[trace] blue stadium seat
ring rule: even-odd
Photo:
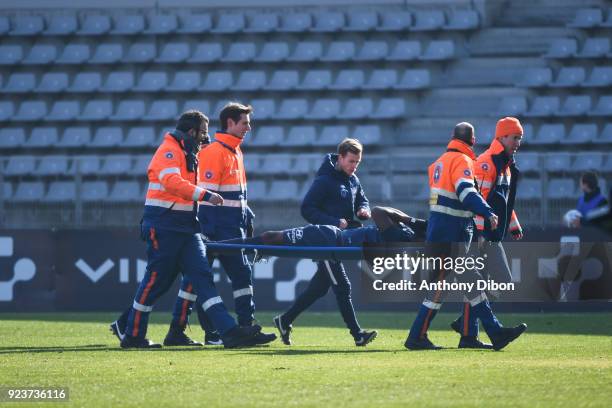
[[[170,91],[192,91],[196,89],[200,86],[201,81],[201,77],[200,72],[196,71],[177,71],[171,83],[165,87],[165,90]]]
[[[36,44],[31,47],[29,52],[22,62],[23,64],[30,65],[42,65],[51,64],[55,61],[58,56],[58,50],[55,44]]]
[[[552,41],[550,46],[547,52],[542,56],[548,58],[556,58],[560,59],[565,58],[573,58],[577,54],[578,48],[578,44],[576,38],[560,38]]]
[[[552,72],[551,68],[547,67],[540,67],[536,68],[530,68],[526,69],[522,79],[515,84],[520,87],[539,87],[548,86],[552,81]]]
[[[519,181],[517,189],[518,189],[517,196],[521,200],[539,200],[543,198],[543,192],[542,183],[540,179],[532,179],[526,178]]]
[[[145,197],[142,193],[142,189],[137,181],[118,181],[114,183],[114,184],[107,199],[110,202],[138,202],[143,201]]]
[[[529,143],[540,144],[551,144],[558,143],[565,138],[565,129],[563,125],[564,124],[557,123],[553,124],[543,124],[538,130],[536,138]]]
[[[525,96],[517,96],[509,96],[503,97],[496,111],[491,113],[491,116],[499,117],[512,116],[520,116],[527,111],[527,100]]]
[[[82,121],[105,120],[111,116],[113,112],[113,104],[111,100],[88,100],[85,105],[83,112],[77,119]]]
[[[254,112],[253,116],[258,119],[267,119],[274,118],[276,113],[276,102],[272,99],[251,99],[251,104],[254,108]]]
[[[23,181],[18,184],[14,195],[12,200],[15,202],[37,202],[42,201],[45,193],[45,189],[43,181]]]
[[[8,157],[8,162],[4,170],[4,174],[8,176],[24,176],[32,174],[35,170],[36,160],[34,156],[19,156],[13,155]]]
[[[606,19],[600,23],[600,27],[603,27],[608,28],[612,27],[612,8],[608,9],[608,15]]]
[[[135,157],[134,164],[132,168],[128,174],[132,175],[141,176],[145,176],[147,172],[148,167],[151,160],[151,155],[141,155]],[[154,145],[157,146],[157,144]]]
[[[78,93],[82,92],[84,93],[97,91],[102,85],[102,78],[100,73],[96,72],[79,72],[75,76],[71,86],[68,89],[68,91]]]
[[[100,170],[100,174],[105,175],[118,175],[127,174],[131,171],[132,165],[132,160],[131,156],[125,155],[108,155],[105,159],[103,164]]]
[[[97,47],[92,58],[89,61],[89,63],[96,64],[113,64],[121,61],[124,55],[124,45],[117,43],[100,43]]]
[[[245,27],[245,16],[241,13],[228,13],[226,14],[221,14],[218,19],[216,24],[211,31],[214,33],[235,33],[243,31]]]
[[[602,152],[582,152],[576,154],[573,165],[570,169],[575,172],[588,171],[597,171],[603,167],[604,163],[604,158]]]
[[[274,71],[265,89],[271,90],[280,91],[286,91],[291,90],[295,88],[299,85],[299,75],[298,71],[294,70],[281,70],[277,71]]]
[[[76,198],[76,185],[74,181],[54,181],[49,184],[49,189],[45,197],[45,202],[57,203],[62,202],[74,202]]]
[[[105,181],[84,181],[82,184],[80,198],[85,202],[98,202],[105,201],[107,198],[109,193],[108,188],[108,183]]]
[[[612,116],[612,95],[605,95],[600,97],[598,101],[596,106],[587,114],[590,116],[608,116],[608,117]]]
[[[54,102],[49,113],[44,120],[51,121],[70,121],[74,120],[79,116],[80,110],[80,105],[79,101],[75,100],[62,100]]]
[[[312,24],[312,17],[309,13],[301,12],[292,12],[292,13],[281,14],[281,23],[277,30],[281,32],[305,32],[309,30]]]
[[[44,22],[42,16],[17,16],[13,18],[13,22],[12,29],[9,33],[9,35],[14,36],[33,36],[37,35],[43,31],[44,27]]]
[[[109,73],[104,84],[100,88],[101,91],[110,92],[126,92],[130,90],[134,87],[134,82],[135,80],[133,71],[114,71]]]
[[[130,128],[127,134],[125,141],[123,142],[123,146],[128,147],[148,147],[154,145],[155,139],[155,129],[150,126],[143,126],[141,127],[136,127]]]
[[[553,155],[549,155],[544,158],[544,168],[549,171],[556,172],[561,172],[569,170],[571,166],[571,157],[570,153],[564,152],[557,152]]]
[[[436,41],[431,41],[427,46],[423,54],[420,58],[421,60],[430,61],[437,61],[451,59],[455,57],[455,45],[453,41],[449,40],[438,40]]]
[[[276,114],[276,119],[300,119],[305,117],[308,111],[308,103],[305,99],[297,98],[292,99],[286,99],[282,101],[278,111]]]
[[[557,199],[565,199],[570,198],[575,196],[575,184],[573,180],[568,178],[557,178],[551,179],[548,183],[547,194],[548,198]]]
[[[148,92],[157,92],[165,88],[168,82],[168,76],[166,72],[162,71],[150,71],[140,74],[138,82],[132,89],[133,91]]]
[[[327,89],[331,85],[332,79],[332,75],[330,70],[310,70],[307,71],[301,84],[297,86],[297,89],[304,90],[318,90]]]
[[[69,148],[78,147],[88,147],[91,142],[91,131],[89,127],[81,126],[76,127],[69,127],[65,128],[62,137],[56,146],[61,147],[65,147]]]
[[[387,119],[400,118],[405,116],[406,108],[405,101],[400,98],[381,98],[378,105],[377,109],[370,115],[371,118],[380,119]]]
[[[31,132],[27,145],[30,147],[40,148],[41,147],[48,147],[55,146],[58,142],[58,131],[56,127],[34,127]]]
[[[373,103],[372,99],[365,97],[367,98],[354,98],[348,99],[342,112],[340,116],[344,119],[360,119],[368,117],[372,114],[373,110]]]
[[[155,59],[156,62],[165,63],[177,63],[185,61],[189,58],[191,54],[190,45],[184,42],[171,42],[164,45],[158,58]]]
[[[208,116],[210,116],[210,109],[211,107],[209,101],[200,99],[189,99],[191,100],[186,100],[183,106],[182,110],[183,112],[188,110],[195,109],[200,111],[204,113]]]
[[[130,35],[139,34],[143,32],[145,28],[145,20],[143,15],[139,14],[129,14],[125,15],[121,14],[114,18],[114,28],[109,32],[112,34]]]
[[[109,32],[111,28],[111,21],[109,16],[103,15],[91,15],[86,17],[82,23],[81,28],[76,34],[83,35],[100,35],[105,34]]]
[[[422,51],[420,42],[411,40],[403,40],[397,42],[386,59],[390,61],[408,61],[415,60],[419,59]]]
[[[21,73],[17,72],[10,75],[7,82],[2,92],[13,93],[27,93],[31,92],[35,88],[36,82],[36,76],[32,73]]]
[[[379,125],[358,125],[353,132],[353,137],[357,138],[362,144],[370,146],[380,144],[382,140],[382,133]]]
[[[316,99],[309,113],[305,115],[305,119],[330,119],[339,117],[340,111],[340,101],[337,99],[323,98],[319,98],[321,99]]]
[[[415,20],[414,25],[410,28],[412,32],[413,31],[426,31],[437,30],[441,29],[445,24],[445,19],[444,12],[440,10],[427,10],[425,11],[417,11],[414,16]]]
[[[5,149],[15,148],[23,146],[25,143],[25,131],[23,127],[13,127],[9,128],[3,127],[0,130],[0,148]]]
[[[255,136],[252,141],[251,145],[256,146],[280,146],[283,141],[283,128],[280,126],[263,126],[258,128]]]
[[[580,52],[575,57],[582,58],[605,58],[610,52],[610,39],[602,37],[590,37],[592,38],[587,38]]]
[[[94,175],[99,175],[101,162],[100,157],[98,156],[84,155],[86,156],[77,156],[73,158],[72,167],[69,172],[71,174]]]
[[[395,87],[395,89],[412,90],[428,88],[431,83],[431,76],[429,71],[425,69],[407,69],[403,74],[400,80]]]
[[[153,61],[155,59],[157,52],[155,43],[149,42],[138,42],[132,44],[129,48],[124,58],[123,57],[123,62],[132,62],[136,63]]]
[[[66,45],[62,52],[62,54],[56,59],[56,63],[61,64],[82,64],[86,62],[90,59],[91,50],[89,45],[85,44],[74,43]]]
[[[104,126],[96,129],[93,140],[91,146],[94,147],[113,147],[122,145],[123,141],[123,132],[121,127],[113,126]]]
[[[266,42],[263,46],[259,55],[255,57],[254,61],[259,62],[279,62],[284,60],[289,57],[289,45],[285,42]]]
[[[167,34],[172,33],[176,31],[178,27],[178,20],[176,15],[172,14],[165,15],[154,15],[149,18],[148,24],[148,28],[144,32],[148,34]]]
[[[293,157],[288,154],[266,154],[262,159],[259,171],[259,173],[269,175],[274,175],[281,174],[285,172],[293,167]]]
[[[150,107],[147,115],[143,116],[144,120],[158,121],[163,120],[178,119],[179,114],[177,105],[176,100],[172,99],[170,100],[157,100],[153,101]]]
[[[219,92],[227,90],[234,83],[231,71],[209,71],[205,80],[203,84],[198,90],[205,91],[211,91]]]
[[[267,79],[265,71],[259,70],[246,70],[241,72],[235,84],[231,88],[232,90],[239,91],[252,91],[259,90],[265,87]]]
[[[13,120],[20,121],[34,121],[43,119],[47,114],[47,105],[44,101],[34,100],[26,100],[21,103],[17,112],[13,117]],[[8,105],[6,109],[9,109]]]
[[[186,61],[193,63],[210,63],[218,61],[222,58],[223,50],[221,43],[199,43],[196,47],[191,57]]]
[[[580,86],[585,81],[586,77],[586,73],[584,68],[580,67],[562,67],[559,72],[555,81],[549,84],[550,87],[575,87]]]
[[[603,21],[603,11],[599,8],[586,8],[584,9],[579,9],[571,22],[567,24],[567,27],[580,28],[593,28],[599,26]]]
[[[248,189],[248,199],[255,201],[261,200],[267,196],[267,190],[266,181],[257,180],[255,181],[250,181]]]
[[[372,73],[367,83],[362,86],[363,89],[381,90],[388,89],[392,88],[398,84],[398,75],[396,70],[390,69],[375,69]]]
[[[8,16],[0,16],[0,35],[4,35],[8,33],[10,30],[10,22]]]
[[[64,91],[68,86],[69,79],[67,73],[63,72],[51,72],[43,74],[43,75],[37,88],[36,87],[36,92],[45,93],[56,93]]]
[[[536,153],[526,152],[522,152],[514,157],[516,161],[518,169],[523,173],[528,172],[538,172],[542,169],[539,164],[539,155]]]
[[[68,171],[68,165],[69,161],[67,156],[61,155],[56,155],[52,156],[45,156],[40,159],[38,166],[33,174],[44,176],[65,175]]]
[[[261,162],[259,155],[255,154],[249,154],[244,157],[244,164],[247,174],[258,172],[259,172],[260,166],[260,160]],[[252,182],[249,182],[249,186],[253,185],[252,184]],[[250,191],[250,187],[249,188],[249,193]],[[250,194],[249,197],[250,199]]]
[[[532,117],[543,117],[555,115],[559,111],[560,107],[560,102],[559,97],[555,96],[537,96],[534,100],[529,111],[524,113],[525,116]]]
[[[279,25],[279,19],[277,13],[255,13],[250,16],[247,27],[244,30],[244,32],[257,33],[262,33],[275,31]]]
[[[588,79],[581,84],[582,87],[606,87],[612,85],[612,67],[603,67],[595,66],[592,71]]]
[[[349,137],[349,130],[347,126],[341,125],[335,125],[331,126],[326,126],[321,129],[320,135],[315,145],[324,146],[335,146],[339,143],[345,138]]]
[[[210,14],[190,14],[185,16],[180,19],[180,26],[177,30],[178,33],[193,34],[200,34],[209,31],[212,27],[212,18]]]
[[[110,117],[111,120],[140,120],[145,114],[145,105],[144,101],[140,100],[121,100],[115,110],[115,114]]]
[[[558,116],[577,116],[586,115],[588,111],[590,111],[592,103],[590,96],[586,95],[571,95],[566,98],[561,108],[557,113]]]
[[[380,18],[380,23],[378,27],[377,26],[377,31],[402,31],[406,30],[410,28],[412,24],[412,14],[407,11],[392,10],[394,11],[386,11],[381,13]]]
[[[352,69],[339,70],[340,71],[334,83],[329,86],[329,89],[338,90],[351,90],[360,89],[364,85],[365,81],[365,75],[362,70]]]
[[[231,43],[226,55],[220,61],[229,62],[243,62],[250,61],[254,59],[256,55],[256,47],[255,43],[249,42],[237,42]]]
[[[347,14],[347,23],[345,27],[344,26],[344,31],[354,31],[358,32],[371,31],[378,27],[378,15],[376,11],[368,11],[365,10],[361,11],[349,11]]]
[[[47,28],[42,34],[56,36],[73,34],[78,28],[78,23],[76,15],[57,15],[51,16],[48,21]]]
[[[356,51],[356,47],[354,42],[346,41],[334,41],[330,43],[330,44],[325,55],[321,57],[321,61],[347,61],[354,58]]]
[[[291,126],[289,130],[286,141],[285,140],[284,145],[291,146],[308,146],[313,145],[316,139],[316,130],[314,126]]]
[[[290,201],[300,201],[301,199],[298,194],[298,184],[296,180],[273,180],[270,185],[269,195],[265,196],[266,200],[277,201],[283,200]]]
[[[297,43],[292,54],[287,58],[288,61],[299,62],[313,61],[321,59],[323,51],[323,49],[321,42],[307,41]]]
[[[316,32],[336,32],[341,30],[344,27],[345,21],[343,12],[325,11],[314,12],[314,24],[312,28],[311,26],[311,31]]]
[[[456,10],[451,13],[448,21],[442,28],[445,30],[470,30],[477,29],[480,23],[479,16],[476,10]]]
[[[604,127],[601,133],[598,138],[593,141],[596,143],[603,143],[612,144],[612,123],[607,123]],[[612,168],[609,169],[612,171]]]
[[[13,65],[19,63],[23,59],[24,53],[23,47],[20,45],[0,45],[0,65]]]
[[[389,55],[389,50],[388,43],[384,41],[367,41],[363,43],[363,44],[358,53],[354,58],[357,61],[374,61],[383,60]]]

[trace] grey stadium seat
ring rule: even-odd
[[[98,72],[81,72],[76,74],[73,81],[71,86],[68,89],[68,91],[73,92],[85,92],[83,93],[97,91],[102,85],[102,75]]]
[[[23,181],[18,184],[14,195],[12,199],[15,202],[31,202],[40,201],[44,198],[45,190],[44,183],[41,181]]]
[[[265,174],[270,175],[281,174],[291,168],[293,160],[292,156],[288,154],[275,154],[271,155],[269,154],[263,157],[259,171],[260,174]]]
[[[173,79],[170,84],[165,87],[165,90],[170,91],[192,91],[196,89],[200,86],[201,80],[201,76],[200,72],[196,71],[177,71],[175,74]]]
[[[256,55],[256,47],[255,43],[249,42],[237,42],[231,44],[225,56],[221,58],[221,61],[228,62],[243,62],[250,61],[254,59]]]
[[[108,190],[108,183],[105,181],[86,181],[82,183],[81,194],[81,199],[86,202],[103,201],[107,199],[109,191]]]
[[[67,156],[61,155],[56,155],[54,156],[45,156],[40,159],[38,166],[35,171],[34,174],[45,176],[63,175],[67,174],[69,167],[69,160]]]
[[[344,26],[345,22],[344,15],[342,12],[329,11],[319,11],[314,14],[314,24],[312,28],[311,26],[311,31],[316,32],[336,32],[341,30]]]
[[[78,117],[81,110],[79,101],[75,100],[60,100],[53,104],[49,113],[44,120],[53,121],[70,121],[75,119]]]
[[[20,121],[32,121],[41,119],[47,115],[47,104],[43,101],[30,100],[26,100],[21,103],[17,112],[13,117],[13,120]]]
[[[215,62],[220,60],[223,54],[223,49],[221,43],[200,43],[195,48],[191,57],[186,61],[193,63],[210,63]]]
[[[74,44],[69,44],[65,46],[60,56],[56,59],[56,63],[61,64],[82,64],[86,62],[90,59],[91,55],[91,50],[89,45],[76,43]]]
[[[601,37],[587,38],[580,52],[575,56],[581,58],[603,58],[610,53],[610,39]]]
[[[568,171],[571,167],[571,157],[569,153],[565,152],[557,152],[553,155],[550,155],[544,158],[544,168],[549,171],[556,172]]]
[[[468,30],[475,29],[479,27],[479,16],[476,10],[456,10],[451,13],[448,21],[442,28],[445,30]]]
[[[12,127],[8,128],[3,126],[0,130],[0,148],[15,148],[23,146],[25,142],[25,131],[23,127]]]
[[[280,70],[278,71],[274,71],[267,85],[266,84],[266,89],[273,90],[280,90],[284,91],[291,90],[295,88],[299,85],[299,74],[297,70]]]
[[[589,116],[612,116],[612,95],[602,95],[599,99],[595,107],[589,112]]]
[[[438,30],[442,28],[445,24],[445,19],[444,12],[440,10],[429,10],[425,11],[418,11],[414,14],[415,20],[414,25],[410,29],[413,31],[421,31]]]
[[[371,118],[380,119],[386,119],[399,118],[404,116],[406,110],[405,101],[400,98],[381,98],[378,105],[377,109],[370,115]]]
[[[580,28],[592,28],[600,25],[603,21],[603,11],[599,8],[587,8],[583,9],[579,9],[576,13],[573,20],[567,24],[567,27]]]
[[[231,71],[209,71],[202,85],[198,90],[207,91],[214,91],[219,92],[227,90],[234,83]]]
[[[380,143],[382,139],[382,133],[379,125],[360,125],[355,128],[353,132],[353,136],[359,140],[365,145],[376,145]]]
[[[190,100],[186,100],[183,106],[182,111],[186,111],[188,110],[195,109],[200,111],[204,113],[208,116],[209,116],[210,110],[210,105],[209,101],[201,99],[188,99]]]
[[[397,42],[386,59],[390,61],[407,61],[416,60],[420,57],[422,50],[421,45],[419,41],[409,40],[403,40]]]
[[[76,185],[74,181],[54,181],[49,184],[49,189],[45,197],[45,201],[53,203],[64,202],[73,202],[76,198]]]
[[[22,63],[28,65],[42,65],[49,64],[54,62],[58,56],[58,49],[56,45],[52,44],[36,44],[31,47],[29,52],[27,56],[23,59]]]
[[[135,202],[140,201],[144,199],[140,185],[137,181],[117,181],[113,186],[107,199],[111,202]]]
[[[359,61],[376,61],[385,59],[389,53],[389,47],[387,42],[383,41],[365,41],[357,54],[354,58],[354,60]]]
[[[543,195],[543,190],[541,180],[537,179],[532,179],[526,178],[521,180],[518,184],[518,188],[517,197],[522,200],[538,200],[542,199]]]
[[[131,35],[138,34],[142,33],[145,28],[145,20],[143,15],[137,14],[131,15],[120,15],[115,17],[114,22],[114,27],[111,31],[111,34]]]
[[[13,65],[19,63],[23,59],[24,55],[24,51],[22,45],[0,45],[0,65]]]
[[[604,127],[600,135],[599,136],[595,141],[597,143],[612,143],[612,123],[607,123]]]
[[[82,35],[101,35],[106,33],[110,31],[111,25],[111,21],[109,16],[101,15],[91,15],[86,17],[84,21],[82,22],[81,29],[77,31],[77,34]]]
[[[523,78],[515,84],[520,87],[539,87],[548,86],[552,81],[552,70],[548,67],[541,67],[537,68],[527,68],[524,73]]]
[[[132,160],[131,156],[123,155],[108,155],[105,159],[101,169],[100,170],[100,174],[107,175],[116,175],[127,174],[130,172],[132,165]]]
[[[265,71],[259,70],[246,70],[241,72],[235,84],[231,88],[237,91],[252,91],[259,90],[265,87],[267,79]]]
[[[508,97],[503,97],[496,111],[492,112],[491,116],[503,116],[501,117],[510,116],[521,116],[527,109],[527,100],[525,96],[506,96]]]
[[[273,32],[278,28],[279,24],[279,19],[277,13],[254,13],[248,20],[248,24],[244,31],[244,32],[257,33]]]
[[[58,142],[58,131],[56,127],[34,127],[31,132],[27,145],[35,148],[42,147],[46,147],[55,146]]]
[[[143,127],[136,127],[130,128],[127,134],[125,141],[123,142],[123,146],[128,147],[148,147],[153,145],[155,141],[155,129],[150,126],[145,126]]]
[[[395,89],[412,90],[420,89],[424,89],[429,87],[431,83],[431,76],[429,70],[423,69],[407,69],[402,75],[400,81],[396,84]]]
[[[323,52],[323,47],[320,42],[310,41],[304,41],[302,42],[298,42],[295,47],[292,54],[286,59],[289,61],[300,62],[313,61],[321,59]]]
[[[309,113],[305,115],[305,118],[310,119],[330,119],[338,117],[340,113],[340,102],[338,99],[322,98],[315,100],[315,101]]]
[[[27,93],[31,92],[35,88],[36,82],[36,76],[32,73],[14,73],[9,76],[7,83],[4,88],[2,92],[13,93]]]
[[[221,14],[218,19],[217,22],[211,32],[216,33],[235,33],[243,31],[245,27],[245,16],[241,13],[228,13],[226,14]]]
[[[83,175],[99,175],[100,169],[100,156],[94,156],[88,155],[86,156],[80,156],[74,157],[70,174],[75,174],[79,173]]]
[[[127,52],[123,59],[123,62],[149,62],[155,59],[157,54],[156,47],[155,43],[149,42],[138,42],[134,43],[129,47]]]
[[[37,35],[43,31],[44,27],[44,22],[42,16],[17,16],[13,18],[12,30],[9,33],[9,35],[14,36],[33,36]]]
[[[547,193],[548,198],[559,199],[565,199],[575,196],[575,184],[573,180],[566,178],[563,179],[557,178],[549,180],[548,184]]]
[[[274,180],[271,182],[269,194],[266,197],[266,199],[271,200],[281,200],[296,201],[300,201],[301,199],[298,194],[298,184],[296,180]]]
[[[280,25],[277,30],[281,32],[305,32],[309,30],[312,25],[312,17],[309,13],[303,12],[293,12],[281,15],[281,21]]]
[[[354,42],[346,41],[334,41],[329,44],[326,54],[320,58],[323,61],[346,61],[351,59],[355,57],[356,51],[356,47]]]
[[[288,43],[284,42],[266,42],[263,46],[259,54],[254,59],[254,61],[261,62],[279,62],[284,60],[289,57],[289,47]]]
[[[364,89],[381,90],[388,89],[392,88],[397,85],[398,81],[398,75],[396,70],[390,69],[375,69],[372,73],[368,81],[361,87]]]
[[[255,136],[252,141],[251,145],[258,146],[279,146],[283,141],[283,128],[279,126],[263,126],[258,128]]]
[[[592,102],[590,96],[586,95],[571,95],[567,97],[557,115],[562,116],[578,116],[585,115],[591,108]]]
[[[344,31],[358,31],[356,32],[370,31],[376,29],[378,25],[378,15],[376,11],[365,11],[349,11],[347,14],[347,23],[345,27],[344,26]]]
[[[121,145],[123,141],[123,133],[122,128],[114,126],[104,126],[96,129],[93,140],[91,144],[92,147],[112,147]]]
[[[81,127],[69,127],[65,128],[61,139],[58,143],[58,146],[63,147],[81,147],[86,146],[88,147],[91,142],[91,131],[89,127],[79,126]]]
[[[190,47],[188,43],[182,42],[172,42],[165,44],[161,50],[159,57],[155,59],[156,62],[167,63],[176,63],[186,61],[190,57],[191,53]]]
[[[584,152],[576,154],[573,165],[571,169],[576,172],[585,171],[589,171],[598,170],[603,167],[604,162],[604,158],[601,152]]]
[[[339,143],[345,138],[349,137],[349,130],[347,126],[341,125],[334,125],[332,126],[326,126],[322,128],[321,132],[316,144],[323,146],[335,146]]]
[[[149,109],[148,114],[143,117],[144,120],[151,120],[156,121],[163,120],[178,119],[178,107],[175,99],[169,100],[157,100],[153,101]]]
[[[154,15],[149,18],[148,24],[148,28],[143,33],[150,34],[167,34],[172,33],[177,30],[178,26],[178,20],[176,15],[172,14],[167,14],[163,15]]]
[[[134,175],[141,176],[145,176],[149,165],[151,160],[151,155],[141,155],[135,157],[134,164],[129,174]]]
[[[132,89],[133,91],[148,92],[156,92],[161,90],[167,86],[168,80],[168,74],[163,71],[150,71],[140,74],[138,82]]]
[[[69,35],[75,32],[78,27],[78,23],[76,15],[57,15],[51,16],[48,20],[47,27],[43,34],[56,36],[63,35]]]
[[[263,199],[267,193],[267,189],[266,182],[259,180],[249,182],[248,193],[248,199],[255,201]]]
[[[134,86],[135,79],[133,71],[115,71],[109,73],[104,84],[100,89],[101,91],[110,92],[125,92],[131,90]]]
[[[34,170],[35,170],[36,160],[34,156],[17,156],[13,155],[8,157],[8,162],[4,170],[4,174],[8,176],[24,176],[33,174]]]
[[[106,119],[112,115],[113,105],[112,100],[89,100],[85,105],[83,112],[77,119],[81,121],[100,120]]]
[[[538,130],[536,138],[531,143],[538,144],[551,144],[558,143],[565,138],[565,129],[563,124],[558,123],[554,124],[543,124]]]
[[[244,157],[244,164],[247,174],[250,173],[259,172],[261,159],[259,155],[255,154],[250,154]],[[249,187],[251,184],[251,182],[249,182]]]
[[[612,85],[612,67],[601,67],[597,66],[593,68],[589,77],[586,81],[582,83],[582,87],[604,87]]]
[[[584,68],[580,67],[562,67],[555,81],[549,84],[550,87],[576,87],[581,85],[581,83],[585,81],[586,77],[586,73]]]
[[[276,102],[272,99],[252,99],[251,103],[255,110],[254,111],[253,116],[258,119],[265,119],[274,118],[276,111]]]
[[[551,116],[557,114],[560,108],[560,101],[558,97],[554,96],[539,96],[535,98],[529,111],[524,113],[525,116],[532,117],[542,117]]]
[[[347,100],[344,109],[339,117],[350,119],[359,119],[368,117],[372,114],[373,110],[373,102],[371,98],[352,98]]]
[[[453,41],[449,40],[439,40],[435,41],[431,41],[426,48],[424,53],[420,58],[421,60],[430,61],[438,61],[442,60],[451,59],[455,57],[455,45]]]
[[[332,74],[330,70],[310,70],[307,71],[301,84],[297,86],[297,89],[304,90],[318,90],[327,89],[331,85],[332,81]]]
[[[590,123],[579,123],[573,125],[567,137],[560,141],[566,144],[570,144],[589,143],[595,141],[597,134],[597,125]]]
[[[395,10],[391,11],[386,11],[381,13],[380,18],[380,23],[377,28],[377,31],[402,31],[406,30],[411,27],[412,23],[412,14],[407,11],[402,11]]]
[[[572,38],[560,38],[552,41],[547,52],[543,56],[547,58],[573,58],[577,54],[578,48],[578,44],[576,39]]]
[[[67,73],[61,72],[51,72],[43,74],[43,75],[37,88],[36,87],[36,92],[45,93],[56,93],[64,91],[68,86],[69,79]]]
[[[297,98],[295,99],[286,99],[282,101],[277,113],[276,114],[276,118],[281,119],[303,119],[308,111],[308,103],[305,99]]]
[[[522,172],[540,171],[539,159],[539,155],[536,153],[526,152],[522,152],[514,157],[516,161],[518,169]]]
[[[329,87],[329,89],[336,90],[351,90],[360,89],[364,85],[365,81],[365,75],[362,70],[354,69],[342,69],[338,74],[335,81]]]
[[[196,34],[203,33],[210,30],[212,27],[212,18],[210,14],[190,14],[185,16],[180,19],[180,24],[177,30],[178,33]]]
[[[287,137],[283,145],[292,146],[306,146],[313,145],[316,139],[317,134],[314,126],[291,126],[289,130]]]
[[[0,35],[2,35],[7,34],[10,30],[10,22],[8,16],[0,16]]]

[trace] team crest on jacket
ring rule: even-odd
[[[166,153],[165,156],[168,159],[173,159],[173,156],[174,158],[172,151],[171,153],[170,151]]]
[[[482,163],[481,167],[484,171],[488,171],[489,168],[487,163]]]
[[[470,177],[471,175],[471,173],[469,169],[465,169],[467,170],[464,170],[464,174],[466,177]]]
[[[348,191],[344,185],[341,186],[340,194],[342,198],[346,198],[348,195]]]
[[[434,169],[433,178],[435,182],[439,181],[441,175],[442,169],[442,163],[437,163]]]
[[[207,179],[211,179],[213,176],[213,172],[209,170],[205,172],[205,178]]]

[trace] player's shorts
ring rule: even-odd
[[[341,230],[335,226],[327,225],[308,225],[303,227],[288,229],[283,231],[283,240],[286,245],[303,246],[340,246],[342,241],[340,237]]]

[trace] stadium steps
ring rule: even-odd
[[[575,31],[566,28],[538,27],[530,27],[526,28],[493,28],[483,29],[476,32],[467,45],[469,51],[472,57],[497,56],[502,57],[525,56],[540,56],[548,51],[551,42],[555,39],[569,36]]]
[[[522,77],[524,74],[526,67],[545,67],[547,62],[539,58],[468,58],[456,61],[447,71],[445,77],[447,86],[457,87],[496,86],[494,85],[512,86],[516,83],[516,79]]]
[[[563,25],[573,19],[577,10],[581,8],[592,7],[601,7],[606,3],[605,0],[582,0],[578,2],[575,0],[514,0],[505,4],[500,13],[495,20],[497,24],[508,26],[556,26]]]

